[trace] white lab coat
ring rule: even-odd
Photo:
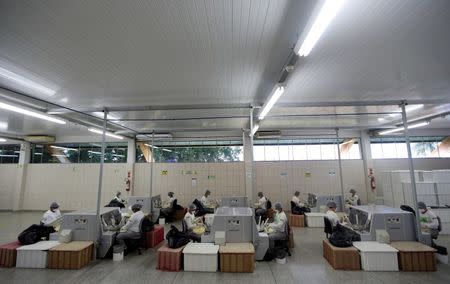
[[[201,202],[203,206],[207,208],[211,208],[211,203],[208,197],[204,196],[201,197]]]
[[[348,199],[348,203],[353,206],[357,206],[358,205],[358,201],[359,199],[358,195],[355,194],[354,196],[350,196]]]
[[[173,201],[176,199],[173,197],[169,197],[168,200],[166,200],[162,207],[165,208],[172,208],[173,204]]]
[[[143,212],[139,210],[139,211],[133,213],[126,223],[122,228],[122,231],[130,231],[139,233],[140,231],[140,224],[143,217],[144,219],[144,214]]]
[[[335,227],[339,222],[340,224],[339,217],[334,211],[330,210],[329,210],[326,212],[326,216],[330,221],[333,227]]]
[[[258,207],[262,209],[267,209],[267,199],[264,195],[262,198],[260,198],[258,203],[257,204]]]
[[[184,220],[186,224],[188,230],[192,229],[194,227],[196,218],[194,214],[189,212],[189,211],[185,214],[184,219]]]
[[[292,202],[293,202],[297,205],[295,206],[302,207],[304,206],[304,202],[303,204],[298,197],[294,195],[292,198]]]
[[[42,218],[41,221],[46,226],[50,224],[56,220],[61,217],[61,214],[59,209],[57,209],[53,212],[50,210],[48,210],[44,213]]]
[[[420,212],[420,222],[422,227],[426,229],[432,229],[437,230],[439,225],[437,217],[432,211],[428,210],[424,213]]]
[[[274,232],[283,233],[285,232],[285,226],[287,222],[287,217],[284,211],[280,212],[276,212],[275,216],[274,217],[274,221],[273,223],[269,223],[269,226],[274,229]]]
[[[114,196],[113,200],[115,200],[121,203],[124,203],[126,201],[117,196]]]

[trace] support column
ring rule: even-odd
[[[16,186],[13,195],[13,199],[12,210],[15,211],[23,210],[24,196],[25,191],[26,187],[26,182],[27,170],[30,160],[31,150],[31,146],[29,142],[22,142],[21,145],[19,157],[19,161],[17,165],[18,169],[16,179]]]
[[[337,147],[338,157],[339,173],[341,192],[342,196],[341,201],[342,210],[344,211],[345,207],[345,199],[344,188],[343,177],[342,168],[341,157],[341,153],[339,145],[339,130],[340,129],[336,128],[336,134],[337,144],[336,142]]]
[[[134,168],[136,157],[136,143],[135,139],[130,139],[128,140],[127,155],[127,178],[129,181],[129,190],[126,195],[134,195]]]
[[[383,204],[382,195],[381,197],[382,192],[379,192],[371,189],[369,174],[369,169],[374,169],[374,165],[371,153],[370,142],[370,138],[369,134],[365,131],[361,131],[360,137],[361,139],[361,154],[363,162],[364,173],[365,177],[365,183],[366,197],[367,203]]]
[[[408,160],[410,175],[412,194],[413,203],[413,207],[416,213],[416,228],[417,238],[420,242],[421,236],[420,215],[418,210],[417,199],[417,194],[414,168],[412,154],[410,144],[410,138],[408,132],[408,128],[407,117],[405,107],[407,102],[403,102],[400,106],[402,111],[402,119],[404,130],[404,135],[406,143],[408,156]]]
[[[248,200],[253,202],[254,194],[253,196],[254,181],[253,152],[252,139],[250,136],[251,131],[243,131],[243,140],[244,160],[245,182],[245,196],[247,196]]]
[[[154,169],[154,165],[155,161],[154,156],[154,151],[155,147],[154,146],[154,129],[152,133],[151,148],[151,156],[150,163],[151,161],[150,170],[151,170],[150,175],[150,189],[149,196],[151,199],[153,192],[153,185]],[[153,207],[153,203],[151,206]],[[150,209],[153,210],[153,208]]]
[[[107,118],[107,112],[105,108],[104,110],[103,126],[102,133],[102,143],[100,161],[99,180],[98,184],[97,201],[96,213],[97,217],[96,219],[97,221],[97,228],[100,228],[100,217],[101,197],[102,190],[103,172],[104,162],[106,143],[106,138]]]

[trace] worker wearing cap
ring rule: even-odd
[[[121,229],[119,234],[118,234],[116,238],[117,242],[121,245],[125,245],[125,240],[130,239],[139,239],[141,235],[140,228],[141,221],[144,217],[144,213],[141,211],[141,207],[143,207],[139,204],[134,204],[131,208],[133,213],[126,223]]]
[[[45,226],[48,226],[58,219],[61,218],[61,214],[59,209],[59,205],[55,202],[52,202],[50,205],[50,209],[48,210],[44,213],[40,223]]]
[[[196,206],[194,204],[190,204],[188,208],[188,212],[185,214],[184,218],[185,228],[186,232],[192,240],[200,242],[201,238],[201,235],[196,234],[193,230],[195,226],[202,223],[202,219],[199,217],[195,217]]]
[[[439,233],[438,229],[439,225],[438,219],[436,215],[429,209],[427,207],[425,203],[423,202],[418,202],[418,207],[420,215],[420,222],[423,232],[429,233],[431,235],[432,239],[436,239]]]
[[[347,204],[352,206],[356,206],[361,204],[360,200],[357,194],[355,189],[350,189],[349,194],[350,192],[350,197],[347,198],[346,202]]]
[[[338,222],[339,224],[340,222],[339,216],[336,213],[336,203],[332,201],[331,201],[327,203],[328,211],[326,212],[326,216],[331,223],[333,227],[337,226]]]
[[[268,223],[267,226],[272,229],[268,232],[269,242],[269,247],[274,249],[275,241],[278,240],[284,239],[287,233],[286,230],[287,218],[285,213],[283,210],[282,205],[279,201],[274,204],[275,215],[274,220],[272,223]]]

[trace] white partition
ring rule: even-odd
[[[16,189],[18,169],[18,164],[1,164],[0,167],[0,210],[12,210],[14,191]]]

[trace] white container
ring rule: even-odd
[[[327,215],[324,213],[305,213],[307,227],[316,227],[323,228],[324,226],[324,220],[323,218]]]
[[[17,254],[16,267],[21,268],[46,268],[48,264],[48,250],[60,244],[58,241],[42,241],[31,245],[28,245],[17,248]]]
[[[276,258],[276,262],[279,264],[286,264],[287,260],[286,261],[286,257],[282,258]]]
[[[398,258],[397,256],[398,250],[394,248],[389,245],[371,241],[367,242],[353,242],[353,246],[357,248],[360,252],[361,258],[362,269],[366,271],[398,271]]]
[[[208,226],[212,226],[214,219],[214,214],[207,214],[204,216],[205,220],[205,224]]]
[[[165,218],[159,218],[159,223],[160,225],[164,225],[165,223]]]
[[[183,251],[184,257],[184,271],[214,272],[218,270],[218,255],[219,245],[215,245],[210,243],[188,243]]]
[[[113,253],[113,261],[122,261],[124,258],[124,253],[122,252],[118,253]]]

